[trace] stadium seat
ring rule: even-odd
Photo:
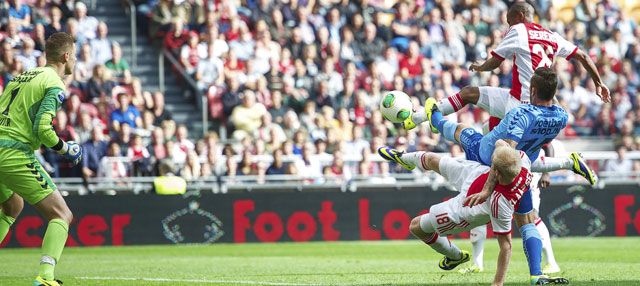
[[[567,24],[573,21],[575,17],[575,13],[574,10],[576,6],[580,3],[580,0],[553,0],[552,3],[553,8],[557,9],[558,18],[566,24]]]

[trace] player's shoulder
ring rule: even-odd
[[[537,113],[539,112],[539,108],[537,106],[530,104],[521,104],[511,109],[514,111],[514,115],[518,116],[522,116],[524,114],[530,114]]]
[[[531,161],[528,155],[524,151],[518,150],[519,154],[521,158],[521,165],[523,169],[529,170],[531,167]],[[522,172],[521,173],[522,175]]]
[[[553,106],[552,104],[552,111],[558,114],[559,116],[568,117],[568,114],[566,110],[560,106],[554,104]]]
[[[44,66],[46,67],[42,67],[36,68],[41,70],[42,72],[42,79],[45,83],[47,85],[50,87],[52,86],[56,86],[64,89],[65,86],[64,83],[60,77],[57,73],[53,68],[49,66]]]
[[[527,29],[527,28],[525,25],[525,23],[518,23],[520,24],[516,24],[509,27],[506,33],[506,34],[515,33],[515,34],[526,33]]]

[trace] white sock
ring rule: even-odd
[[[550,235],[548,229],[543,221],[539,217],[536,221],[536,227],[541,236],[543,251],[545,257],[545,261],[547,265],[557,265],[554,255],[550,239]]]
[[[401,160],[407,164],[417,166],[420,170],[425,171],[430,170],[427,168],[426,161],[426,156],[427,152],[421,151],[417,152],[405,153],[401,156]]]
[[[423,106],[420,106],[417,112],[413,112],[412,117],[412,121],[415,123],[413,124],[419,125],[422,123],[427,122],[428,120],[427,116]]]
[[[474,265],[483,270],[483,256],[484,244],[486,240],[487,226],[483,225],[477,227],[470,230],[470,240],[472,244],[472,250],[473,254],[472,257]]]
[[[459,94],[440,100],[437,104],[438,108],[442,113],[444,115],[448,115],[456,112],[465,106],[465,105],[462,99]]]
[[[567,157],[565,158],[561,158],[541,156],[539,159],[533,162],[531,170],[534,172],[548,172],[565,169],[566,170],[573,170],[573,160]]]
[[[440,236],[436,233],[432,233],[435,238],[432,238],[430,244],[428,241],[427,244],[437,252],[446,256],[451,259],[458,260],[462,258],[462,253],[460,249],[454,244],[450,242],[448,238]]]

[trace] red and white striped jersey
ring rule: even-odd
[[[430,212],[432,216],[432,224],[439,235],[451,235],[466,231],[478,226],[491,222],[494,234],[503,235],[510,233],[512,229],[512,225],[513,213],[520,203],[522,196],[529,187],[532,179],[532,175],[530,171],[531,163],[526,153],[519,151],[522,161],[521,171],[512,184],[508,185],[497,185],[491,195],[487,200],[476,206],[471,207],[462,205],[465,198],[470,195],[481,191],[487,179],[489,174],[487,166],[478,166],[483,169],[481,176],[473,175],[476,170],[464,170],[471,175],[468,180],[470,184],[464,184],[470,187],[466,190],[460,190],[461,194],[454,198],[431,207]]]
[[[530,80],[535,70],[539,67],[550,67],[556,57],[565,57],[568,61],[576,52],[578,47],[563,38],[558,34],[545,29],[535,23],[522,23],[511,26],[507,32],[506,36],[495,50],[491,52],[492,55],[503,60],[507,58],[513,58],[514,63],[513,68],[512,86],[510,92],[512,96],[524,103],[530,103]]]

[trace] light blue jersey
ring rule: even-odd
[[[500,139],[510,139],[518,142],[516,149],[525,152],[528,156],[532,163],[537,159],[540,149],[551,141],[566,127],[568,119],[568,114],[564,109],[556,105],[549,107],[526,104],[522,104],[510,110],[502,121],[488,134],[484,136],[480,143],[479,150],[480,159],[484,162],[490,164],[492,155],[495,148],[495,142]]]

